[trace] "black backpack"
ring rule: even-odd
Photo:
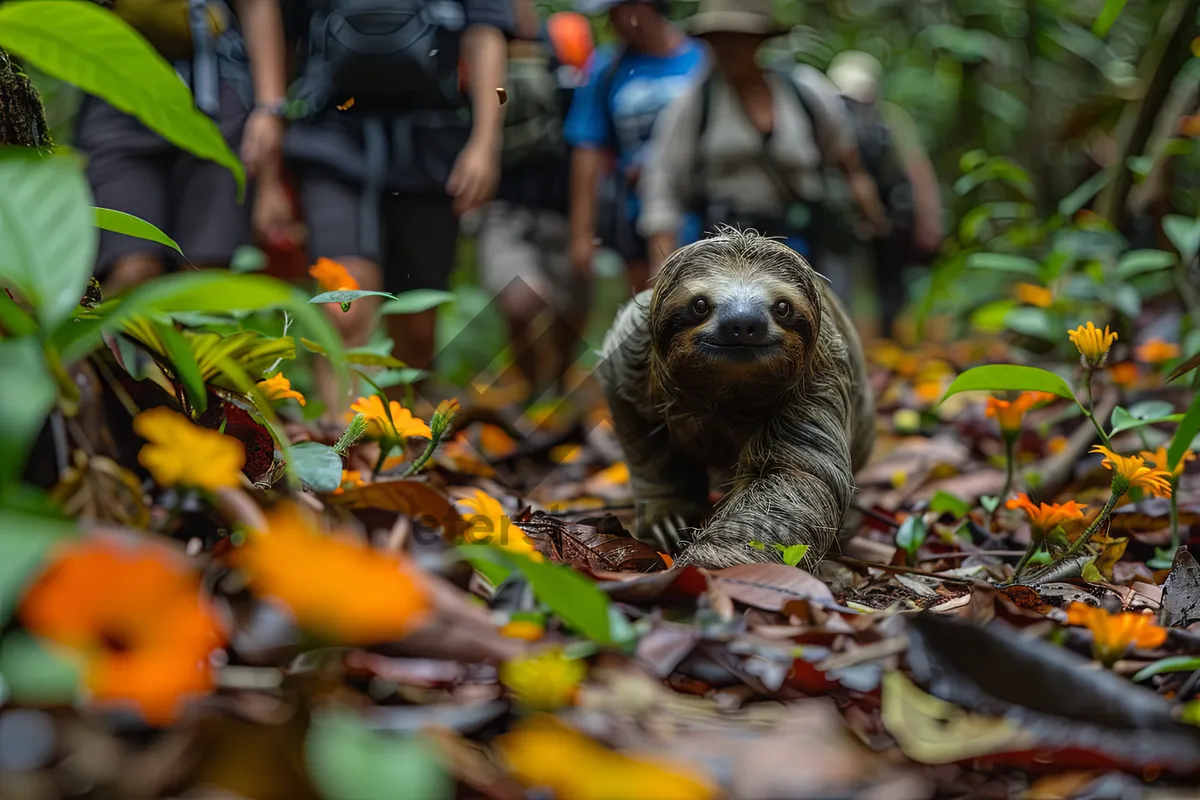
[[[897,151],[893,134],[876,109],[843,95],[843,102],[853,123],[861,161],[864,168],[875,181],[879,195],[894,225],[906,229],[912,227],[912,187]]]
[[[465,11],[459,0],[310,0],[311,16],[306,30],[307,52],[303,54],[301,87],[295,94],[301,105],[301,116],[333,104],[348,110],[447,109],[461,106],[465,99],[458,82],[459,38],[465,26]]]

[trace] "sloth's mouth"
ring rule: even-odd
[[[755,361],[769,357],[778,349],[779,344],[778,340],[769,340],[761,343],[729,345],[705,341],[700,342],[703,351],[713,356],[724,360],[742,363]]]

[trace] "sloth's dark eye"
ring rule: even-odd
[[[710,305],[706,298],[702,297],[698,297],[692,302],[691,307],[692,312],[697,316],[702,317],[707,315],[710,310]]]
[[[773,310],[776,316],[781,319],[785,319],[791,316],[792,312],[792,306],[785,300],[779,300],[774,305]]]

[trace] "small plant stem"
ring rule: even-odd
[[[1031,542],[1015,567],[1013,577],[1013,581],[1017,581],[1034,555],[1043,548],[1044,538],[1041,534],[1036,534],[1031,537]]]
[[[1170,503],[1171,543],[1170,549],[1172,559],[1180,544],[1179,523],[1178,516],[1177,493],[1175,485],[1178,481],[1173,481]]]
[[[1111,442],[1108,436],[1098,422],[1093,413],[1094,403],[1092,391],[1092,377],[1096,368],[1089,366],[1084,381],[1084,386],[1086,397],[1086,405],[1081,404],[1081,408],[1084,414],[1096,429],[1100,439],[1105,447],[1111,448]]]
[[[1071,544],[1063,555],[1062,559],[1068,558],[1084,547],[1107,518],[1115,506],[1124,495],[1125,491],[1118,492],[1114,491],[1097,517],[1087,529]]]
[[[386,446],[381,446],[380,454],[374,467],[372,473],[373,478],[377,478],[383,467],[384,463],[392,448],[390,443]]]
[[[1015,449],[1018,433],[1013,433],[1005,432],[1004,437],[1005,442],[1006,474],[1004,486],[1000,497],[1001,501],[1005,500],[1009,495],[1012,489],[1014,478]],[[1001,506],[998,504],[997,509]]]
[[[431,457],[439,442],[439,439],[435,437],[430,442],[420,456],[412,462],[402,475],[402,477],[409,477],[422,469]]]

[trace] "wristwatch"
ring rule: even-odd
[[[281,119],[287,119],[287,103],[286,99],[281,98],[270,103],[257,102],[255,106],[255,111],[264,111]]]

